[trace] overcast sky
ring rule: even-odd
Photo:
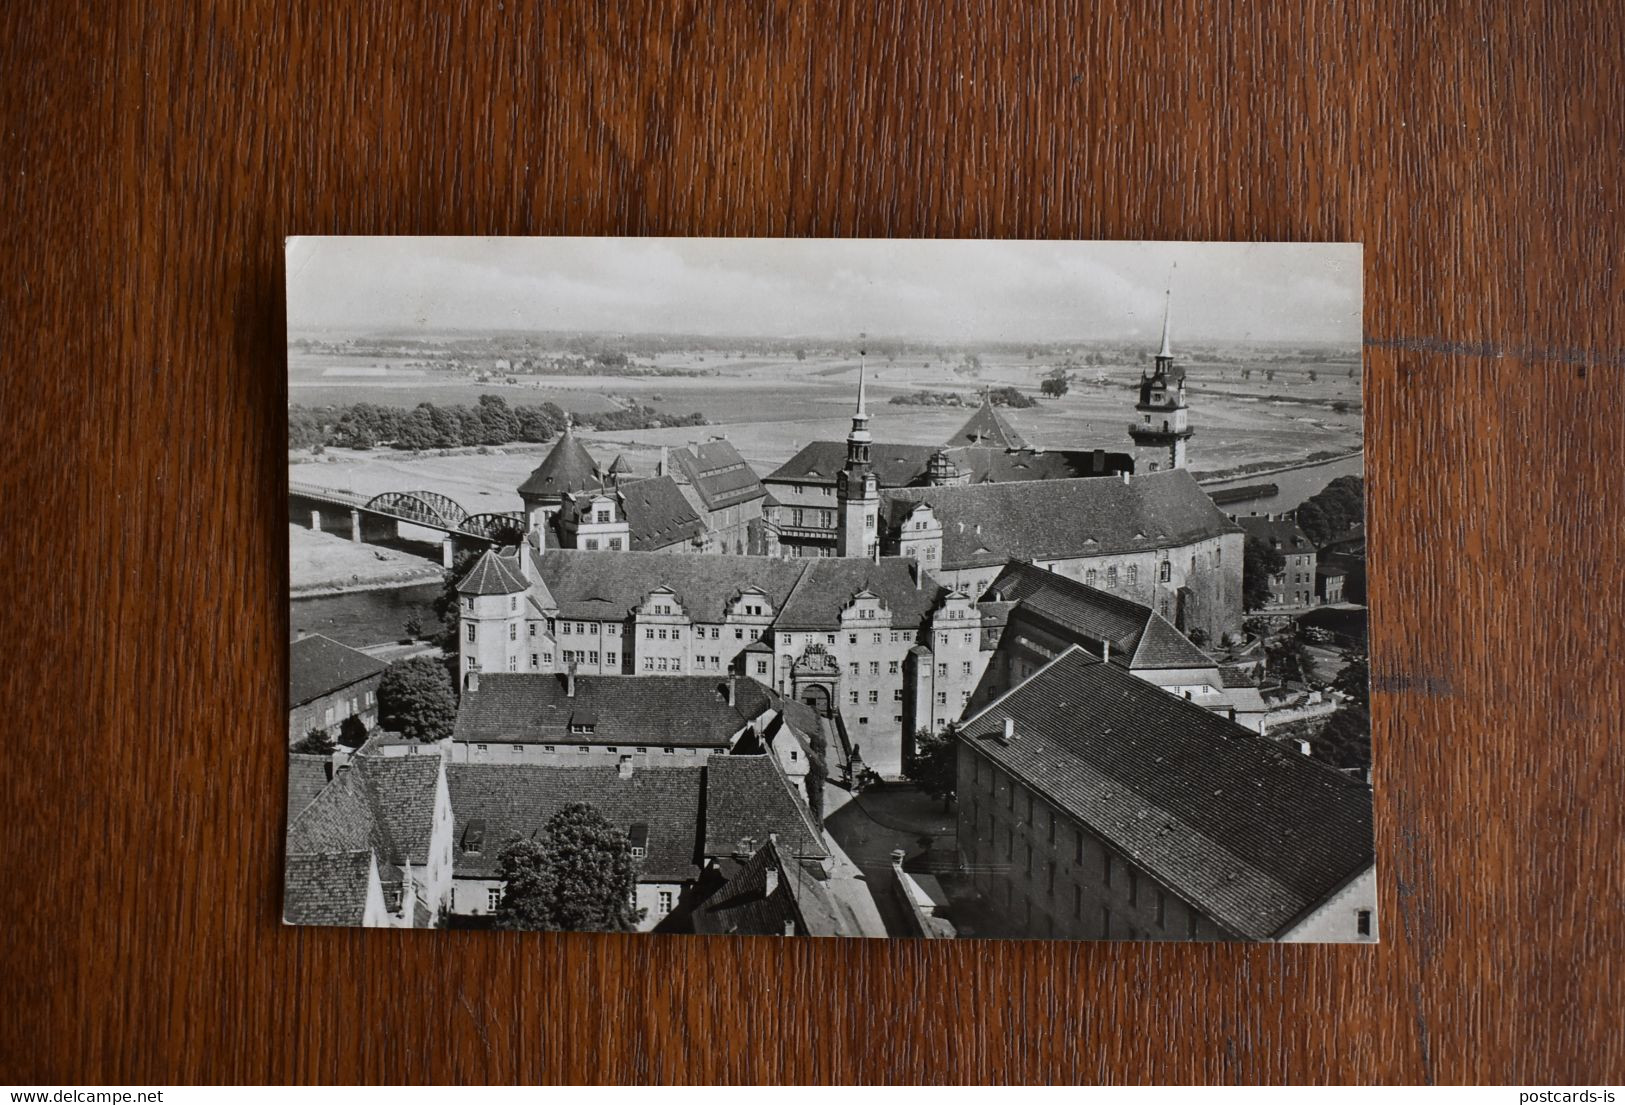
[[[1159,329],[1165,290],[1171,283],[1174,341],[1239,340],[1357,343],[1360,339],[1361,253],[1358,245],[1140,243],[841,239],[299,237],[288,240],[288,330],[573,330],[845,339],[863,332],[878,336],[961,341],[1054,341],[1070,339],[1150,339]]]

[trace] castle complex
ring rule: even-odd
[[[654,478],[628,481],[623,459],[602,471],[569,429],[522,486],[526,536],[509,548],[486,551],[460,581],[459,671],[467,687],[483,673],[746,677],[835,721],[842,762],[859,762],[885,775],[900,774],[919,728],[939,729],[961,717],[997,646],[1008,604],[988,591],[1007,564],[1027,563],[1141,607],[1194,653],[1240,633],[1243,532],[1217,509],[1184,468],[1188,426],[1182,370],[1174,366],[1165,319],[1161,348],[1141,382],[1132,456],[1095,449],[1030,449],[987,400],[947,446],[932,449],[874,443],[862,366],[850,432],[842,443],[814,442],[765,480],[768,491],[724,440],[696,447],[674,468],[668,455]]]

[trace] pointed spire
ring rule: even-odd
[[[856,412],[856,416],[860,418],[866,418],[865,402],[866,382],[866,350],[860,347],[860,374]]]
[[[1171,299],[1171,285],[1165,295],[1165,313],[1160,351],[1157,355],[1158,359],[1166,359],[1170,360],[1174,357],[1171,350],[1170,333]]]

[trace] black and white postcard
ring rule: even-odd
[[[1358,245],[906,240],[300,237],[287,243],[290,609],[285,920],[297,924],[776,936],[1373,942],[1377,937],[1368,684],[1361,332],[1362,253]]]

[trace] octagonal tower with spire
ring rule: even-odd
[[[1129,427],[1129,434],[1134,443],[1135,467],[1137,472],[1155,471],[1186,466],[1186,443],[1193,431],[1189,423],[1185,391],[1185,369],[1175,364],[1170,341],[1171,292],[1166,303],[1160,348],[1149,371],[1142,371],[1138,401],[1135,408],[1138,418]]]

